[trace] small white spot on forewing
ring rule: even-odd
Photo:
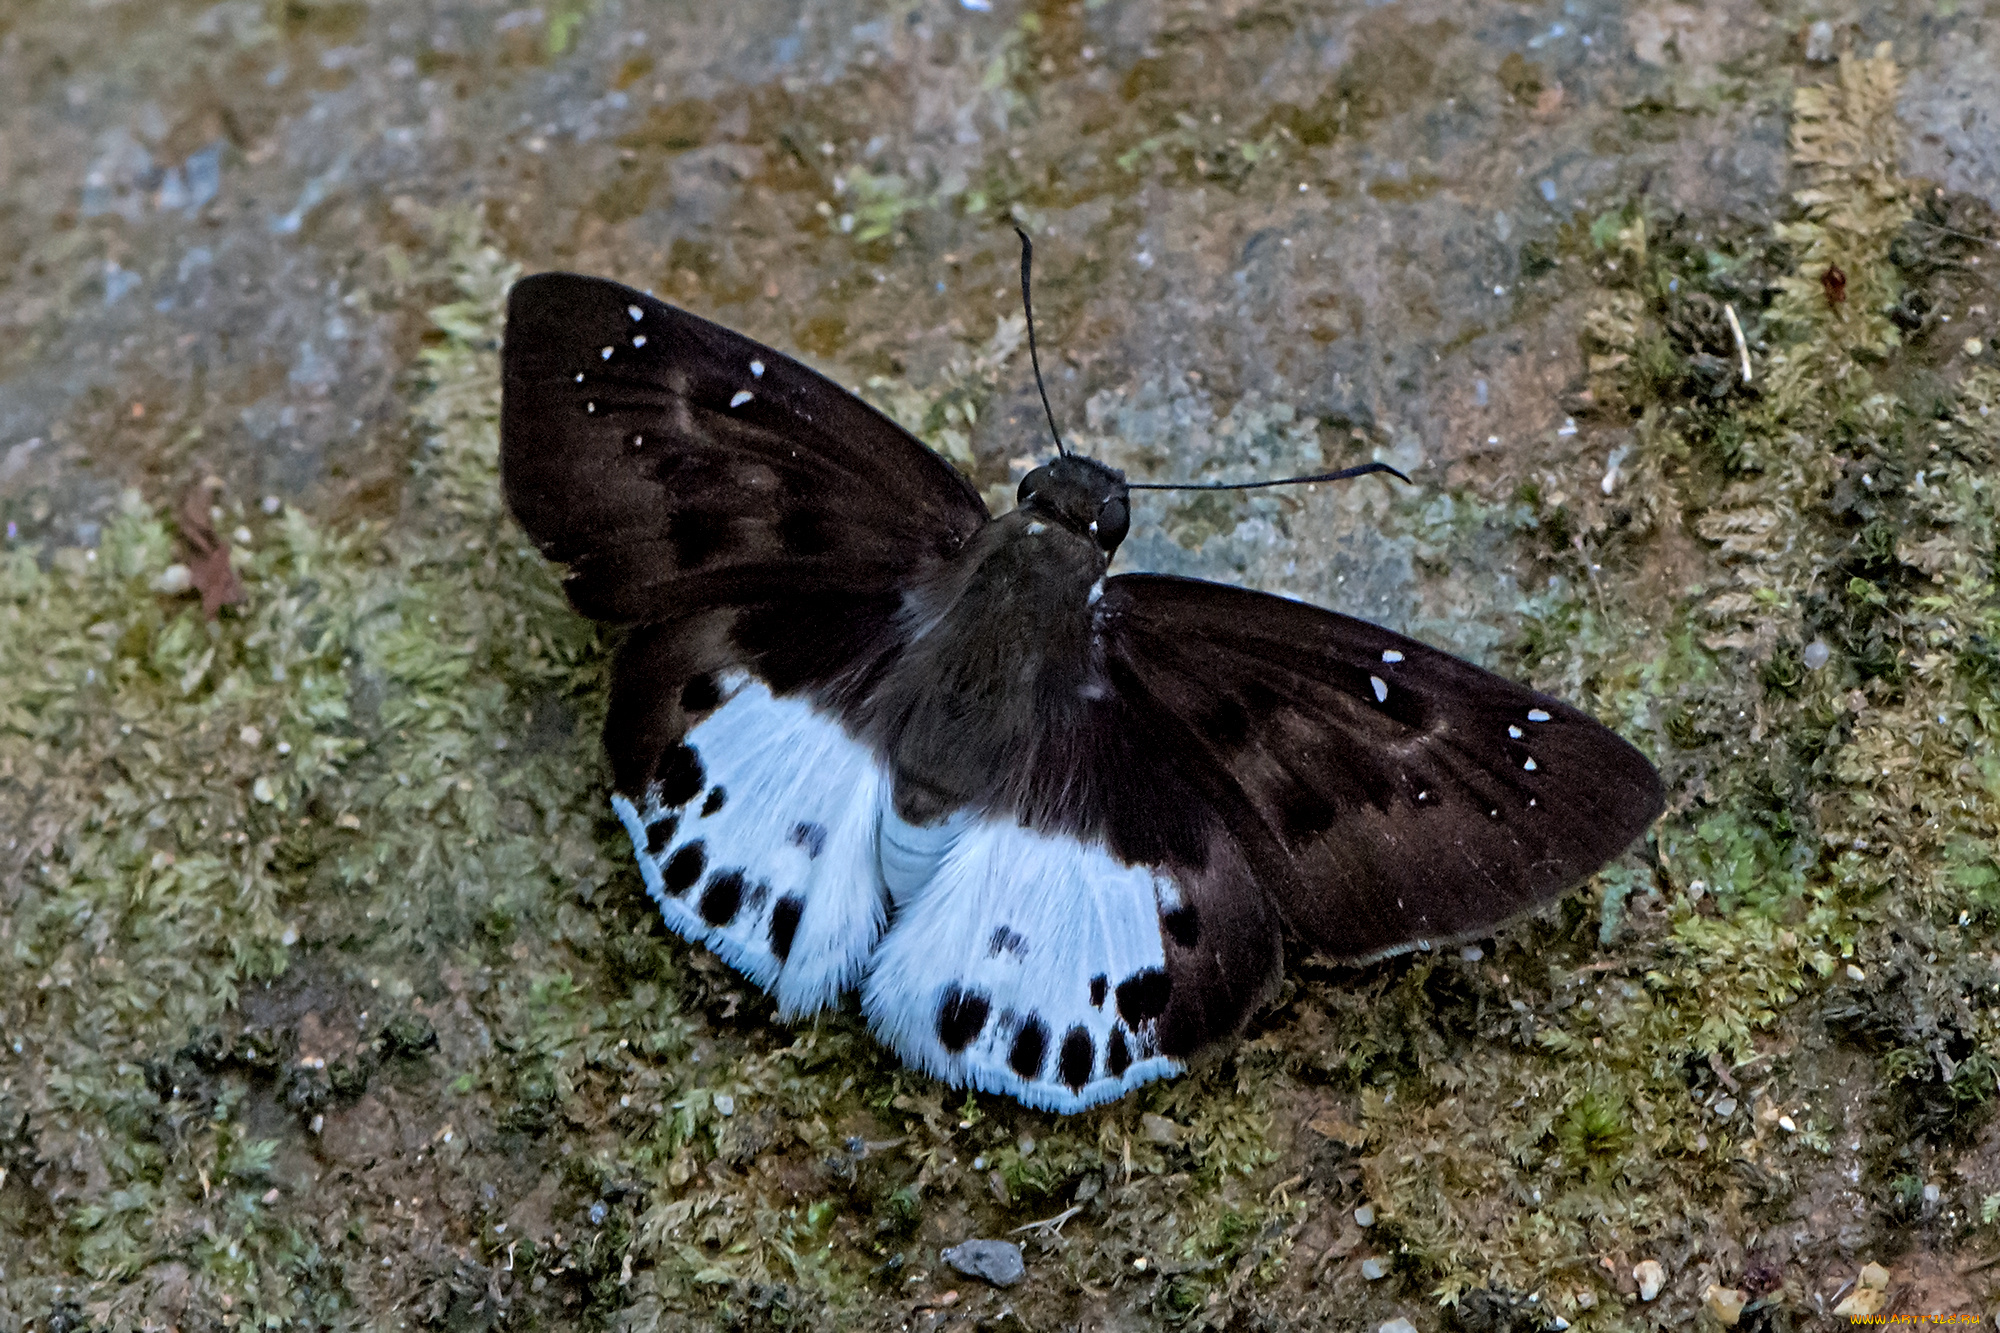
[[[1386,650],[1381,654],[1381,659],[1384,663],[1393,664],[1403,662],[1404,656],[1401,652],[1394,650]]]
[[[647,339],[645,335],[636,335],[632,340],[632,344],[634,348],[641,348],[646,345]]]
[[[608,360],[613,356],[614,348],[609,345],[601,349],[601,359]]]
[[[1510,724],[1507,729],[1509,737],[1517,740],[1523,738],[1525,733],[1516,725]]]
[[[594,414],[596,409],[596,405],[594,401],[586,403],[586,410],[588,414]]]
[[[1525,771],[1536,771],[1537,767],[1536,761],[1531,757],[1526,759],[1523,766]]]
[[[753,396],[748,390],[739,390],[731,399],[729,405],[732,409],[737,408],[751,401]]]
[[[1087,605],[1095,605],[1103,595],[1105,583],[1104,579],[1101,577],[1091,585],[1087,595]]]
[[[1029,535],[1038,535],[1045,530],[1046,525],[1038,521],[1031,521],[1027,526],[1026,530]]]
[[[1388,690],[1386,683],[1379,677],[1370,675],[1370,683],[1378,703],[1386,701]]]
[[[584,373],[580,372],[575,376],[575,382],[580,383],[584,382],[585,378]]]
[[[1551,715],[1545,711],[1540,709],[1531,709],[1527,715],[1529,721],[1539,723],[1546,722],[1550,720]]]
[[[752,360],[750,363],[750,368],[753,378],[761,378],[765,371],[765,367],[761,360]]]
[[[642,320],[644,312],[641,307],[635,304],[627,306],[627,311],[631,319],[636,322]]]

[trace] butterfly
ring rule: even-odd
[[[1229,1047],[1281,981],[1285,950],[1351,961],[1477,936],[1573,887],[1642,834],[1662,808],[1658,775],[1637,749],[1579,710],[1387,629],[1297,601],[1191,578],[1107,571],[1131,521],[1123,473],[1068,451],[1026,474],[1013,511],[993,517],[969,480],[891,420],[810,368],[744,336],[609,280],[549,272],[512,287],[504,339],[500,461],[507,504],[546,557],[566,568],[565,592],[578,612],[626,629],[614,659],[605,732],[615,808],[666,923],[768,989],[785,1019],[816,1013],[857,988],[868,1025],[907,1066],[1058,1113],[1099,1105]]]

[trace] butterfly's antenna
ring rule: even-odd
[[[1410,480],[1404,473],[1385,463],[1369,462],[1332,472],[1252,482],[1169,483],[1127,482],[1128,490],[1245,490],[1295,484],[1339,481],[1377,473],[1389,474],[1409,485]]]
[[[1244,490],[1294,484],[1338,481],[1376,473],[1388,473],[1409,484],[1409,477],[1385,463],[1372,462],[1333,472],[1263,481],[1236,483],[1127,483],[1130,489],[1163,490]],[[1032,364],[1038,389],[1052,435],[1061,454],[1067,457],[1069,453],[1057,427],[1040,368],[1031,301],[1032,242],[1026,231],[1017,225],[1014,229],[1021,242],[1021,281],[1023,305]]]
[[[1032,243],[1027,233],[1017,225],[1014,229],[1020,239],[1022,249],[1021,266],[1021,284],[1024,312],[1033,367],[1038,389],[1059,454],[1067,456],[1069,452],[1060,435],[1045,388],[1039,362],[1032,311],[1030,288],[1032,253]]]

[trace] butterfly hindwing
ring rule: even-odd
[[[691,719],[684,738],[667,748],[637,798],[615,794],[613,805],[631,835],[647,887],[676,933],[707,946],[774,996],[785,1016],[810,1013],[829,1003],[858,980],[885,920],[875,836],[885,783],[881,766],[869,748],[854,741],[835,719],[803,699],[775,697],[764,684],[738,671],[696,688],[715,694]]]
[[[1185,769],[1235,816],[1229,821],[1266,892],[1296,938],[1328,957],[1362,960],[1416,945],[1475,936],[1560,894],[1619,853],[1646,828],[1662,807],[1658,777],[1639,751],[1579,710],[1383,628],[1298,602],[1197,580],[1129,574],[1109,581],[1099,609],[1111,674],[1135,711],[1153,716],[1191,751]]]
[[[1145,1081],[1179,1072],[1183,1063],[1163,1050],[1161,1028],[1169,987],[1160,919],[1181,906],[1175,882],[1151,867],[1124,865],[1105,850],[1069,836],[1038,834],[1010,819],[961,815],[942,826],[914,829],[889,813],[883,832],[884,864],[899,867],[894,928],[879,946],[864,992],[864,1008],[875,1031],[905,1062],[954,1084],[1008,1094],[1029,1105],[1068,1113],[1117,1097]]]

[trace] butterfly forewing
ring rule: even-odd
[[[567,274],[544,274],[517,282],[510,295],[503,359],[502,478],[509,506],[546,555],[569,566],[568,593],[580,610],[599,619],[642,623],[681,617],[704,606],[891,589],[955,550],[988,516],[970,482],[895,424],[810,368],[733,332],[615,283]]]
[[[1570,706],[1375,625],[1286,599],[1195,580],[1134,574],[1110,580],[1101,607],[1112,671],[1137,712],[1151,711],[1200,756],[1187,769],[1204,777],[1290,930],[1311,948],[1334,958],[1363,959],[1419,944],[1474,936],[1563,892],[1621,852],[1657,817],[1662,800],[1657,776],[1642,754],[1610,730]]]

